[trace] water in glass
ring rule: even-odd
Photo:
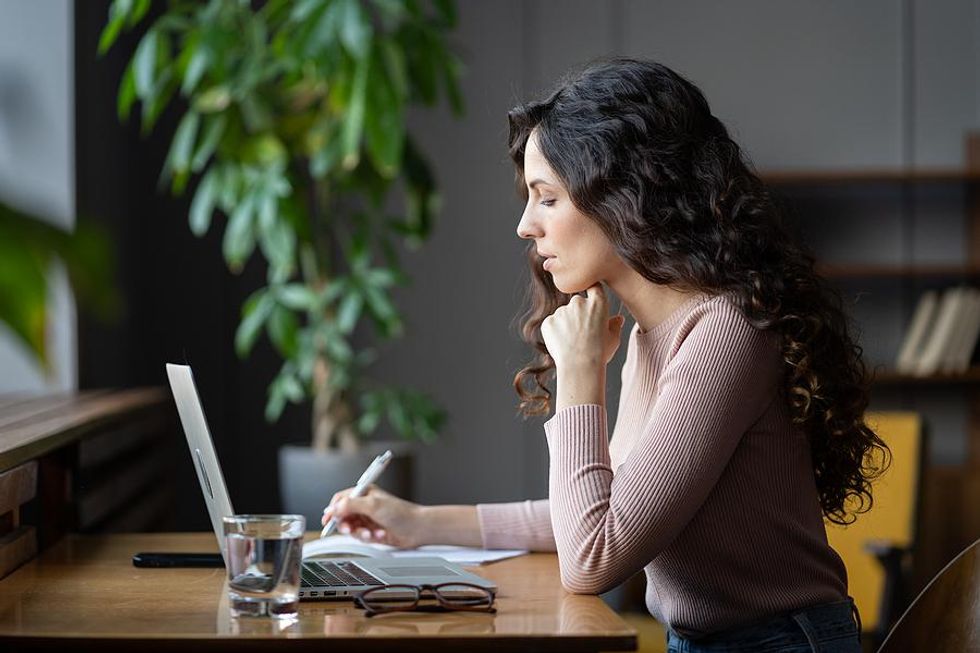
[[[232,616],[265,616],[279,618],[291,618],[297,615],[303,533],[305,528],[305,517],[298,515],[237,515],[224,518],[228,579],[229,602]]]

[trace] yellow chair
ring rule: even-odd
[[[873,504],[871,510],[858,516],[856,522],[844,527],[830,523],[826,523],[829,542],[842,558],[847,568],[849,591],[859,609],[864,633],[870,633],[877,647],[904,607],[904,590],[909,564],[909,554],[914,543],[921,470],[923,432],[920,414],[910,412],[877,412],[867,414],[866,420],[891,450],[890,468],[873,485]]]

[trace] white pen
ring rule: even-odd
[[[392,457],[392,451],[386,450],[385,452],[376,457],[363,473],[357,482],[349,497],[359,497],[366,491],[367,487],[376,481],[384,470]],[[337,517],[332,517],[322,529],[320,537],[323,538],[333,533],[337,526],[338,522]]]

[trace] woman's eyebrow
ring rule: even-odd
[[[538,178],[532,181],[528,184],[529,188],[533,189],[537,184],[542,184],[550,186],[553,184],[543,179]]]

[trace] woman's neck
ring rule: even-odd
[[[692,291],[684,292],[662,285],[651,282],[632,269],[628,269],[619,278],[606,280],[609,289],[618,297],[637,323],[641,332],[647,332],[666,320],[676,309],[698,293]]]

